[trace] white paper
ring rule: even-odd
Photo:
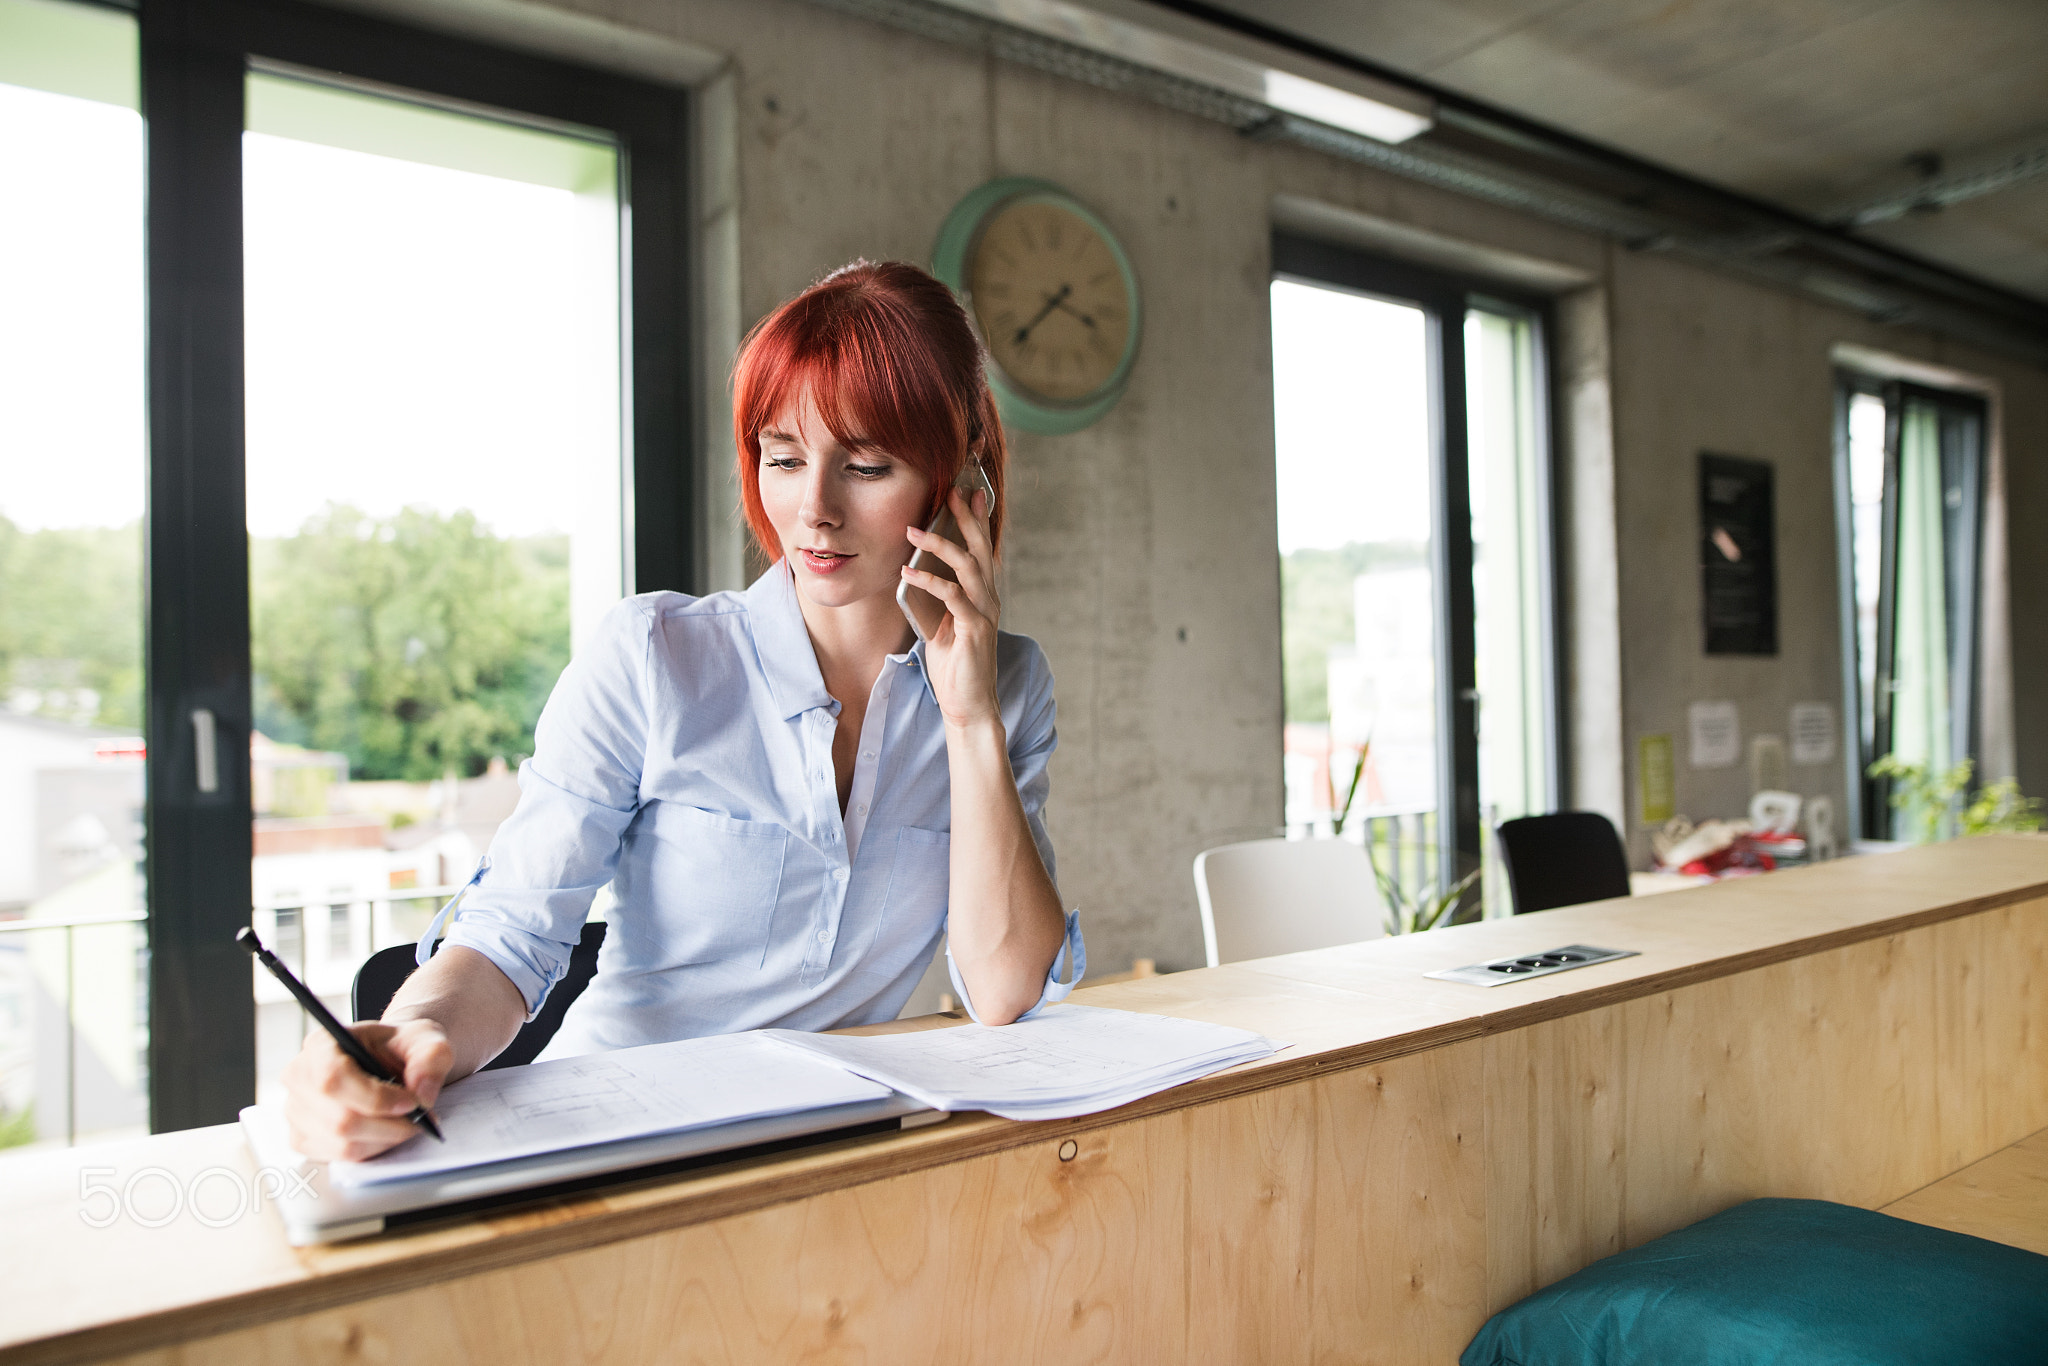
[[[1816,765],[1832,762],[1836,756],[1836,724],[1834,706],[1823,702],[1796,703],[1791,710],[1791,761],[1797,765]]]
[[[1690,704],[1688,713],[1690,736],[1689,764],[1695,768],[1712,768],[1731,767],[1739,762],[1741,751],[1739,718],[1736,703],[1732,701],[1701,701]]]
[[[772,1042],[762,1030],[646,1046],[477,1073],[447,1088],[433,1108],[446,1142],[422,1134],[367,1162],[331,1162],[328,1177],[338,1185],[359,1185],[450,1170],[537,1154],[888,1097],[887,1088]]]
[[[1223,1068],[1268,1055],[1284,1046],[1249,1031],[1196,1021],[1064,1003],[1047,1007],[1029,1020],[997,1028],[970,1025],[911,1033],[861,1037],[765,1031],[791,1048],[830,1059],[851,1070],[942,1110],[977,1109],[1020,1120],[1071,1117],[1111,1108]]]

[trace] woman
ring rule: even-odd
[[[1041,815],[1054,736],[1051,674],[1034,642],[999,631],[994,575],[1007,453],[970,324],[946,287],[911,265],[861,263],[832,274],[770,315],[748,336],[734,367],[735,430],[746,520],[773,566],[744,593],[643,595],[618,604],[563,675],[542,714],[517,809],[501,828],[438,953],[405,983],[381,1021],[355,1030],[403,1076],[403,1086],[372,1082],[316,1030],[287,1071],[287,1112],[297,1147],[312,1158],[361,1160],[413,1136],[404,1114],[500,1053],[562,975],[596,891],[610,882],[618,898],[593,982],[571,1007],[547,1057],[771,1026],[822,1029],[894,1018],[921,976],[943,931],[962,994],[983,1023],[1004,1024],[1065,993],[1053,970],[1063,942],[1080,949],[1072,917],[1062,917]],[[948,614],[929,642],[918,644],[894,597],[904,581],[936,595]],[[952,487],[967,460],[979,460],[997,497],[968,502]],[[944,499],[951,504],[964,545],[923,532]],[[918,547],[947,562],[958,584],[906,565]]]

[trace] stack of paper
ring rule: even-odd
[[[1067,1118],[1109,1109],[1242,1062],[1268,1056],[1284,1046],[1249,1031],[1202,1022],[1065,1003],[1047,1007],[1030,1019],[999,1028],[972,1026],[856,1038],[771,1029],[762,1033],[790,1047],[835,1062],[847,1071],[883,1084],[943,1111],[980,1110],[1019,1120]]]
[[[678,1041],[478,1073],[448,1087],[433,1109],[447,1141],[420,1135],[369,1161],[330,1163],[330,1179],[338,1185],[360,1186],[579,1147],[887,1098],[889,1091],[814,1057],[800,1056],[753,1032]]]

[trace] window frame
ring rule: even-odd
[[[146,224],[148,486],[145,563],[146,854],[149,956],[149,1112],[154,1133],[230,1121],[255,1097],[255,1023],[249,961],[231,937],[251,916],[252,797],[246,753],[252,725],[244,429],[241,155],[245,76],[260,63],[334,74],[337,84],[395,88],[423,98],[606,132],[621,150],[623,371],[634,589],[696,589],[696,433],[691,378],[689,92],[292,0],[148,0],[139,9],[148,202]],[[214,716],[219,790],[198,792],[194,712]]]
[[[1464,323],[1467,310],[1477,309],[1526,318],[1534,325],[1534,428],[1543,447],[1536,455],[1538,518],[1544,536],[1539,552],[1542,658],[1548,693],[1543,711],[1548,762],[1543,782],[1555,806],[1566,787],[1566,701],[1558,666],[1563,609],[1560,593],[1559,442],[1550,355],[1556,333],[1552,300],[1491,281],[1433,270],[1285,231],[1273,234],[1271,278],[1346,291],[1421,308],[1425,312],[1429,370],[1433,573],[1438,650],[1437,695],[1438,752],[1439,876],[1444,887],[1479,865],[1488,839],[1480,808],[1476,628]]]
[[[1909,400],[1932,405],[1945,421],[1958,418],[1975,423],[1976,440],[1966,472],[1970,487],[1968,572],[1961,586],[1964,643],[1959,659],[1951,659],[1951,735],[1964,741],[1954,758],[1978,759],[1981,740],[1982,585],[1991,407],[1982,395],[1837,367],[1834,412],[1834,461],[1839,605],[1849,810],[1845,827],[1858,839],[1890,840],[1892,780],[1868,775],[1869,765],[1892,749],[1892,682],[1895,676],[1899,464],[1904,414]],[[1885,408],[1878,606],[1874,650],[1870,742],[1865,744],[1855,572],[1854,511],[1849,421],[1856,396],[1878,397]],[[1958,706],[1963,710],[1959,725],[1952,715]]]

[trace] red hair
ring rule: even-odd
[[[937,512],[972,453],[980,458],[995,494],[992,540],[999,546],[1005,508],[1006,445],[984,372],[982,348],[961,306],[946,285],[908,263],[858,261],[832,272],[769,314],[749,332],[734,361],[733,402],[737,459],[745,520],[770,562],[783,554],[760,496],[760,432],[791,404],[810,398],[832,435],[849,450],[879,450],[917,469],[929,479],[932,493],[923,521]]]

